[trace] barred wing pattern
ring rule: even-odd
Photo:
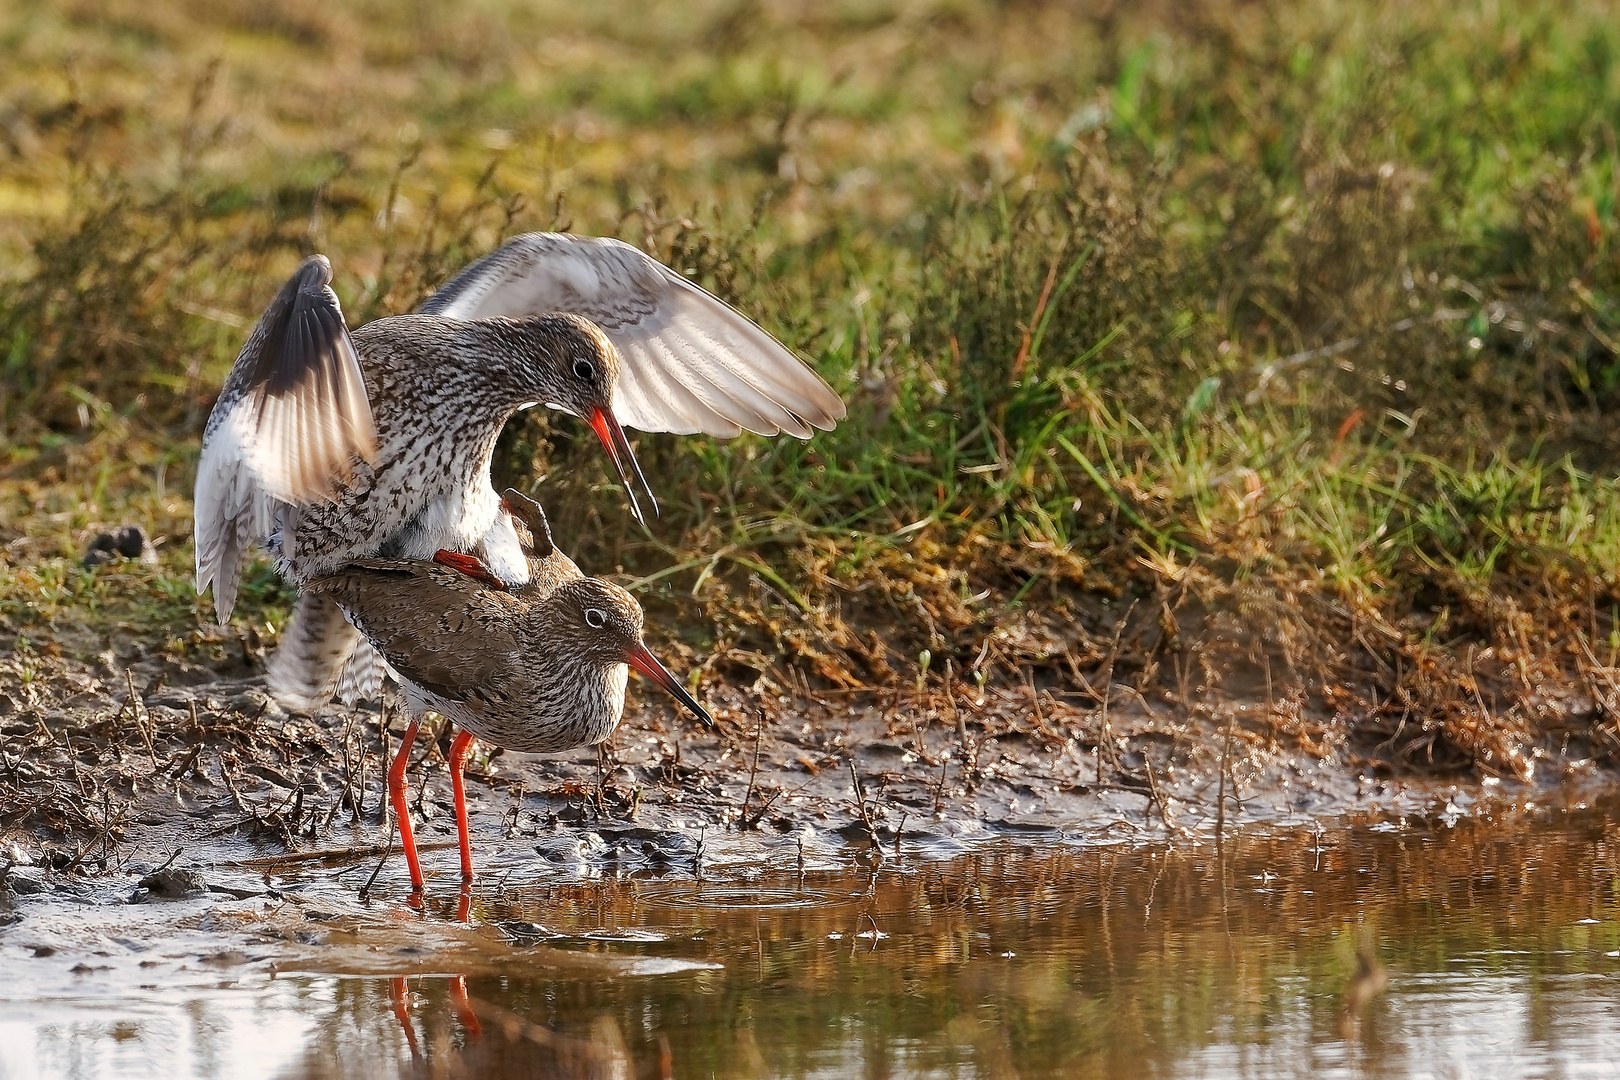
[[[807,439],[814,429],[830,430],[847,413],[843,402],[816,372],[770,335],[720,299],[631,246],[617,240],[550,233],[522,234],[462,271],[424,305],[421,312],[460,319],[559,313],[582,315],[600,327],[615,344],[623,359],[615,390],[614,411],[621,424],[646,431],[733,437],[745,430],[764,435],[784,433]]]
[[[356,458],[376,463],[377,436],[358,357],[331,284],[331,264],[319,255],[307,259],[272,300],[233,366],[205,429],[195,494],[195,530],[198,592],[214,587],[216,616],[223,626],[234,606],[242,565],[252,544],[273,531],[278,506],[329,501],[352,474]]]

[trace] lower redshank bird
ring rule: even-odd
[[[308,581],[305,588],[335,602],[397,674],[412,718],[389,772],[390,795],[415,892],[425,888],[405,798],[404,777],[410,751],[426,713],[435,712],[459,728],[448,755],[464,882],[474,879],[463,775],[464,760],[474,738],[522,752],[558,752],[603,742],[621,719],[629,667],[659,684],[703,722],[713,719],[644,645],[641,607],[623,588],[600,579],[580,576],[559,583],[542,597],[524,590],[514,593],[480,561],[463,553],[439,552],[433,560],[361,560],[340,571]]]
[[[269,304],[234,365],[206,425],[194,496],[198,592],[214,589],[216,616],[223,625],[233,608],[245,559],[255,543],[266,543],[281,574],[297,585],[368,556],[427,559],[440,549],[474,554],[504,581],[522,583],[527,567],[490,481],[490,460],[500,428],[519,410],[540,403],[581,417],[593,428],[633,498],[632,475],[646,488],[623,428],[734,437],[743,430],[806,437],[845,416],[844,403],[806,363],[733,308],[633,247],[611,239],[527,233],[468,267],[414,314],[377,320],[349,333],[323,256],[309,258]],[[308,713],[327,701],[360,637],[322,593],[302,595],[269,670],[271,690],[288,707]]]

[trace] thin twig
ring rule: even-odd
[[[757,822],[749,822],[748,809],[754,792],[761,749],[762,730],[765,719],[765,711],[762,705],[759,710],[754,743],[754,749],[747,790],[742,808],[740,821],[743,831],[750,831]],[[762,808],[759,814],[765,813]]]
[[[872,820],[866,801],[863,785],[859,776],[854,758],[846,758],[852,781],[853,790],[856,798],[856,807],[860,818],[870,837],[874,847],[881,857],[880,839],[877,827]]]
[[[1217,849],[1221,847],[1223,840],[1225,817],[1225,794],[1232,736],[1233,713],[1229,710],[1223,742],[1217,801]]]
[[[153,875],[163,872],[179,858],[184,849],[177,847],[170,857],[154,870],[152,872]]]
[[[1117,757],[1114,748],[1108,713],[1113,687],[1113,672],[1124,633],[1136,603],[1134,599],[1119,620],[1105,665],[1100,707],[1096,756],[1096,779],[1098,784],[1102,784],[1102,766],[1103,752],[1106,744],[1112,763]]]
[[[369,898],[370,892],[388,859],[392,852],[395,837],[397,833],[397,821],[389,833],[389,837],[381,858],[366,883],[359,891],[358,897],[361,902],[366,902]]]
[[[129,706],[131,718],[142,737],[155,768],[157,761],[152,738],[146,727],[141,723],[141,713],[145,711],[144,701],[139,698],[135,688],[132,669],[126,668],[126,678],[129,691]]]

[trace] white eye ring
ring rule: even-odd
[[[584,617],[587,625],[593,628],[602,628],[606,622],[606,613],[599,609],[592,608],[584,610]]]

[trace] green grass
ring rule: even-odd
[[[0,245],[10,277],[0,302],[4,508],[3,617],[14,625],[104,622],[109,585],[61,567],[93,526],[132,517],[176,538],[132,626],[168,624],[184,599],[186,504],[201,419],[256,312],[305,250],[329,254],[351,320],[408,309],[460,265],[518,229],[563,227],[637,241],[733,301],[814,361],[851,403],[850,421],[811,442],[640,438],[666,510],[649,538],[635,533],[590,441],[568,422],[528,416],[502,439],[500,472],[538,487],[583,565],[639,579],[676,622],[710,640],[751,642],[841,682],[911,680],[921,650],[964,671],[1000,627],[990,667],[1068,670],[1029,624],[1083,627],[1070,652],[1106,639],[1093,601],[1118,596],[1197,597],[1205,628],[1180,640],[1218,674],[1275,652],[1312,692],[1343,679],[1367,705],[1430,671],[1470,710],[1476,652],[1515,657],[1519,682],[1571,673],[1577,635],[1607,649],[1615,633],[1620,383],[1620,22],[1604,3],[1202,5],[1170,14],[1081,14],[1046,4],[831,5],[800,16],[754,4],[534,8],[493,0],[444,14],[372,4],[196,5],[164,0],[99,13],[21,4],[0,22],[10,147],[1,139]],[[269,587],[249,616],[274,622],[286,597]],[[1163,660],[1143,630],[1143,681]]]

